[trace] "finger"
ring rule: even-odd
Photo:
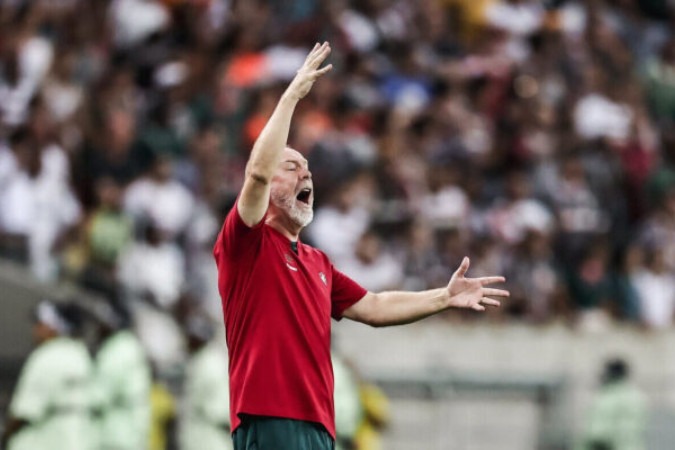
[[[484,297],[481,301],[481,305],[495,306],[497,307],[501,305],[501,302],[495,299]]]
[[[309,53],[307,59],[308,62],[312,60],[317,57],[318,54],[325,48],[326,44],[326,42],[322,43],[317,42],[310,52]]]
[[[486,308],[480,304],[478,303],[477,303],[473,305],[472,304],[471,309],[472,309],[476,311],[485,311]]]
[[[308,54],[305,61],[305,65],[309,65],[311,61],[315,58],[317,51],[320,47],[320,44],[317,42]]]
[[[311,50],[307,55],[304,64],[303,62],[303,67],[310,67],[317,56],[318,53],[321,47],[321,45],[317,42]]]
[[[466,274],[470,265],[470,263],[469,258],[465,256],[462,261],[458,269],[456,270],[455,275],[462,277]]]
[[[330,45],[326,41],[315,53],[312,59],[308,63],[311,68],[315,69],[321,65],[321,64],[326,58],[331,51]]]
[[[332,64],[329,65],[321,69],[316,71],[315,76],[315,78],[317,78],[323,75],[332,69]]]
[[[483,291],[483,295],[496,296],[504,297],[508,297],[510,296],[510,292],[506,290],[490,288],[483,288],[482,293]]]
[[[500,283],[505,282],[505,278],[501,276],[493,276],[489,277],[485,277],[477,278],[481,285],[486,285],[496,283]]]

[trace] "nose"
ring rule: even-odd
[[[312,174],[310,170],[307,168],[303,168],[302,172],[301,173],[301,179],[304,180],[308,180],[312,178]]]

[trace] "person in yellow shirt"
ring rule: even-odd
[[[170,440],[173,436],[177,411],[175,396],[165,382],[156,376],[156,372],[154,370],[150,396],[151,414],[151,420],[149,438],[149,450],[167,450]]]

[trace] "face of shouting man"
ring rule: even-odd
[[[280,165],[272,180],[270,199],[270,212],[293,228],[301,229],[308,225],[313,219],[313,207],[314,197],[312,180],[307,161],[298,151],[289,148],[285,148]]]

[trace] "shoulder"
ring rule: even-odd
[[[264,220],[253,226],[246,225],[241,217],[236,204],[228,213],[224,221],[215,243],[214,248],[214,255],[217,260],[221,257],[229,254],[238,258],[250,253],[257,245],[261,241],[263,236],[269,233],[269,227]]]
[[[140,358],[144,354],[140,343],[136,336],[130,331],[126,330],[119,332],[110,338],[106,346],[109,354],[112,358],[119,358],[123,356],[127,358]]]
[[[27,371],[33,371],[51,376],[59,372],[63,372],[62,368],[72,367],[79,362],[89,363],[90,358],[87,350],[84,345],[74,340],[65,338],[56,338],[38,347],[30,356],[25,366]]]
[[[302,243],[303,250],[306,254],[310,256],[311,259],[318,263],[325,264],[323,265],[331,266],[332,262],[327,254],[321,250],[308,244]]]
[[[306,253],[316,257],[324,259],[329,260],[328,256],[321,250],[309,244],[305,243],[301,241],[300,244],[302,248]]]

